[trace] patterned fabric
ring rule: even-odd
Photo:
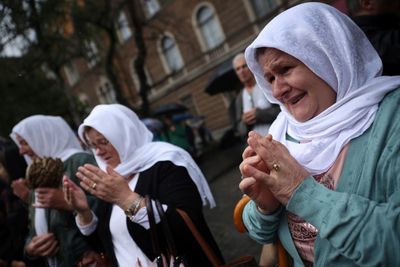
[[[300,217],[288,211],[288,223],[290,232],[294,242],[299,254],[304,261],[305,265],[311,266],[314,261],[314,242],[317,236],[318,232],[317,228]],[[322,184],[329,189],[334,190],[334,181],[332,177],[328,174],[322,174],[314,177],[314,179],[318,182]]]
[[[318,230],[315,226],[296,215],[288,211],[287,214],[289,230],[294,243],[297,250],[300,256],[303,260],[306,266],[312,266],[314,261],[314,242],[318,234]],[[348,149],[348,145],[343,148],[333,166],[325,173],[318,175],[314,175],[313,178],[319,183],[323,185],[327,188],[331,190],[336,190],[336,186],[339,180],[343,167],[345,159]]]

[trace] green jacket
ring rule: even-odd
[[[301,217],[315,226],[319,231],[314,248],[314,266],[400,266],[400,115],[399,111],[400,101],[400,88],[386,95],[381,103],[372,126],[361,136],[351,141],[343,170],[336,191],[332,191],[317,182],[311,177],[306,178],[293,194],[286,208],[289,211]],[[266,216],[258,212],[254,203],[250,201],[243,212],[243,219],[251,237],[261,243],[272,243],[278,236],[284,246],[295,262],[295,266],[304,266],[297,252],[290,234],[285,209],[281,209],[274,214]]]
[[[69,267],[75,265],[86,251],[91,250],[89,246],[77,228],[72,212],[54,209],[46,209],[46,218],[49,229],[49,231],[55,234],[57,240],[58,240],[60,249],[56,256],[59,266]],[[64,173],[69,177],[77,184],[79,184],[79,180],[75,175],[79,166],[81,166],[86,163],[90,163],[96,165],[95,159],[91,154],[82,152],[83,153],[77,153],[68,158],[64,163]],[[36,235],[34,223],[35,209],[31,206],[34,201],[34,194],[31,194],[31,200],[29,213],[30,223],[30,230],[26,244],[28,244],[32,238]],[[40,258],[32,258],[27,255],[26,256],[29,261],[33,261],[34,266],[48,266],[46,259]],[[89,196],[89,201],[92,207],[96,202],[93,196]]]

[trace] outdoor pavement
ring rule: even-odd
[[[225,149],[221,149],[216,143],[209,145],[209,146],[198,159],[198,163],[209,182],[210,187],[216,201],[217,206],[214,209],[204,208],[204,214],[210,228],[227,262],[229,262],[241,256],[248,255],[254,256],[258,262],[259,257],[261,250],[261,245],[252,240],[244,233],[239,233],[236,229],[233,223],[233,211],[236,203],[243,196],[238,187],[240,180],[240,173],[238,167],[241,161],[241,155],[245,144],[237,143]]]

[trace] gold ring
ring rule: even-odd
[[[97,185],[97,183],[93,183],[91,187],[94,191]]]
[[[272,167],[277,173],[280,169],[280,166],[277,164],[275,162],[272,166]]]

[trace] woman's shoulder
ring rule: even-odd
[[[86,163],[97,165],[96,161],[93,155],[93,154],[86,152],[82,151],[82,152],[75,153],[72,155],[66,160],[65,159],[64,165],[76,165],[80,166]]]
[[[395,123],[400,123],[400,122],[394,121],[394,119],[398,116],[400,116],[399,110],[400,98],[400,88],[398,88],[388,93],[383,99],[379,105],[379,110],[378,108],[377,116],[378,120],[386,121],[387,120],[391,121]]]
[[[181,168],[185,169],[186,168],[176,165],[175,164],[175,163],[169,160],[161,160],[163,161],[158,161],[154,163],[151,167],[141,172],[141,173],[145,173],[147,172],[151,173],[152,172],[158,172],[163,171],[174,170],[177,168]]]
[[[400,87],[386,94],[381,103],[380,107],[385,107],[394,105],[398,108],[400,97]]]

